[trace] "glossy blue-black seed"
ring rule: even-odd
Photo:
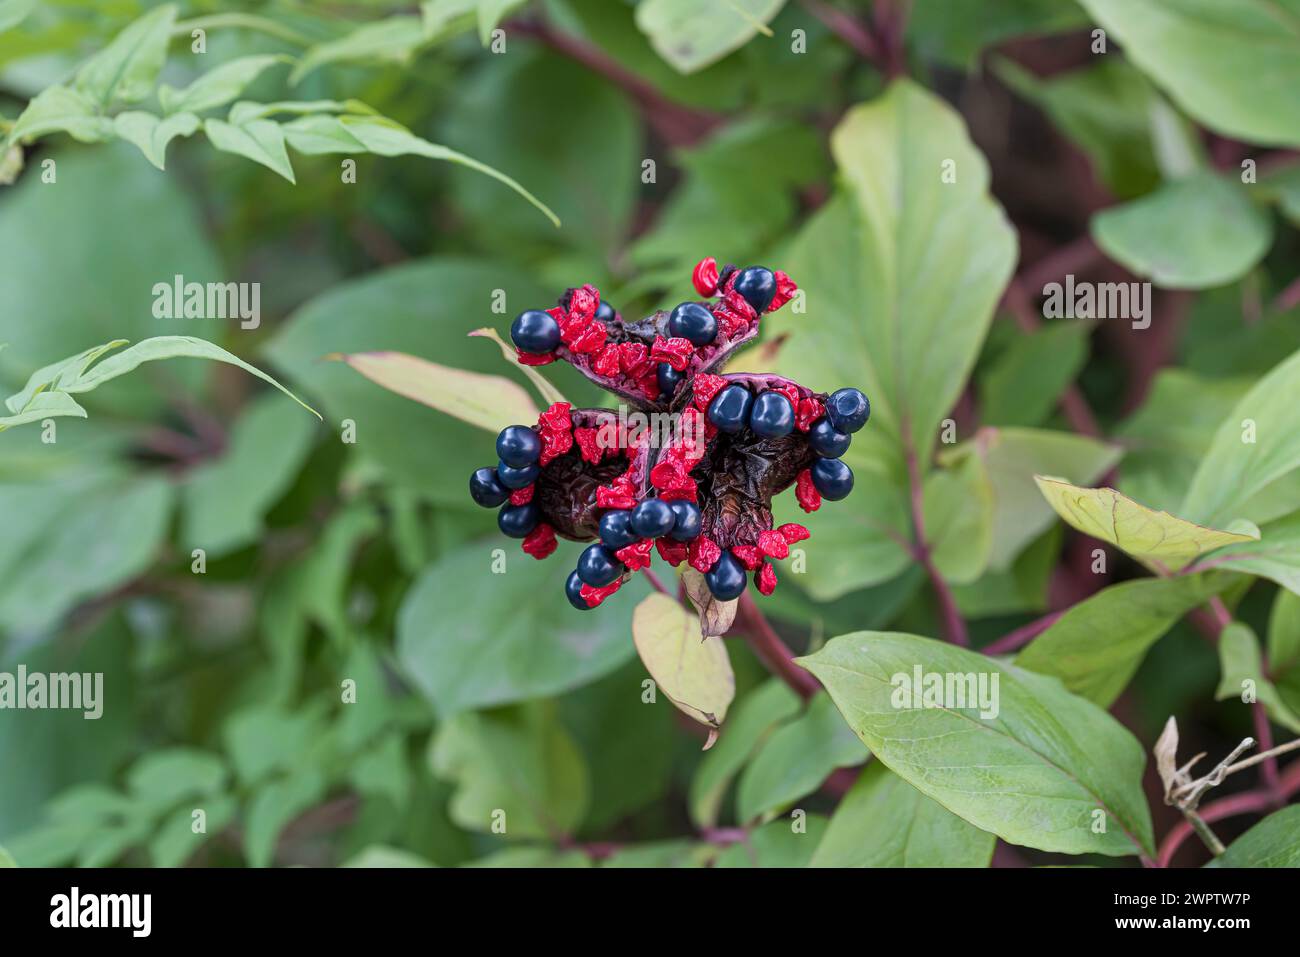
[[[512,323],[510,331],[511,339],[520,351],[532,354],[545,354],[554,350],[559,344],[561,339],[559,325],[555,318],[541,310],[528,310],[519,314]]]
[[[507,488],[513,490],[522,488],[532,483],[537,477],[540,471],[539,466],[534,463],[521,468],[514,468],[501,461],[496,470],[499,481]]]
[[[600,543],[592,543],[581,553],[577,566],[577,574],[583,582],[595,588],[603,587],[610,584],[622,574],[624,567],[612,552]]]
[[[713,342],[717,333],[717,320],[707,307],[697,302],[686,302],[677,306],[670,315],[668,323],[669,336],[687,338],[693,345],[702,346]]]
[[[615,320],[617,313],[616,309],[608,302],[602,301],[599,304],[595,313],[595,318],[600,321],[608,323]]]
[[[631,512],[631,529],[641,538],[656,538],[668,534],[674,527],[675,515],[669,503],[659,498],[650,498],[640,502]]]
[[[489,508],[494,508],[505,502],[509,496],[510,492],[500,481],[495,468],[485,467],[476,470],[471,476],[469,486],[471,497],[478,505]]]
[[[754,396],[744,386],[732,384],[719,391],[708,406],[707,417],[719,430],[730,433],[739,432],[745,428]]]
[[[730,552],[723,552],[715,565],[705,576],[706,584],[715,598],[724,601],[728,601],[738,598],[744,591],[747,585],[746,570]]]
[[[678,372],[668,363],[659,363],[657,370],[657,380],[660,392],[663,397],[671,397],[684,377],[684,372]]]
[[[826,500],[837,501],[843,499],[853,490],[854,478],[851,469],[839,459],[823,458],[816,461],[811,468],[811,477],[815,488]]]
[[[778,438],[789,434],[794,428],[794,409],[788,398],[779,392],[769,391],[760,395],[754,400],[749,417],[749,428],[762,438]]]
[[[856,433],[867,423],[870,413],[870,405],[866,395],[856,388],[843,388],[830,395],[826,403],[826,414],[837,431],[845,433]]]
[[[521,469],[537,462],[541,452],[542,444],[539,435],[531,428],[521,425],[511,425],[502,430],[496,441],[496,447],[500,460],[512,468]]]
[[[775,297],[777,286],[774,274],[766,268],[754,266],[742,270],[736,278],[733,288],[759,313],[764,312]]]
[[[851,445],[851,436],[837,430],[826,417],[821,417],[813,424],[809,432],[809,443],[816,454],[824,458],[839,458]]]
[[[584,583],[576,570],[569,575],[566,582],[565,589],[566,596],[571,605],[578,610],[591,610],[591,607],[581,595],[581,589]]]
[[[699,535],[701,527],[701,511],[694,503],[679,499],[670,502],[670,507],[675,517],[673,528],[669,537],[679,541],[689,541],[694,539]]]
[[[529,503],[524,505],[516,506],[507,505],[501,508],[498,514],[498,526],[502,533],[513,538],[524,538],[535,529],[540,519],[540,511],[534,503]]]
[[[600,541],[608,548],[616,551],[638,541],[640,537],[631,529],[631,509],[626,509],[608,511],[601,517],[598,523]]]

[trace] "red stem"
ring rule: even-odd
[[[739,600],[736,625],[747,635],[748,642],[756,655],[771,672],[782,679],[787,685],[804,699],[810,698],[821,689],[821,684],[811,673],[800,667],[794,661],[794,656],[758,607],[748,589]]]
[[[956,604],[952,591],[934,563],[925,533],[923,506],[923,486],[916,455],[911,446],[910,438],[904,438],[907,445],[906,456],[910,490],[910,501],[914,538],[912,549],[914,559],[922,565],[937,596],[946,639],[951,643],[965,647],[970,645],[965,623]]]
[[[1057,611],[1044,616],[1005,635],[981,649],[983,653],[990,655],[1004,654],[1017,650],[1031,641],[1054,624],[1065,612]]]
[[[1243,814],[1265,812],[1274,805],[1274,796],[1261,789],[1229,796],[1206,805],[1197,812],[1203,820],[1209,823]],[[1157,858],[1158,867],[1167,867],[1183,841],[1193,833],[1193,827],[1185,820],[1181,820],[1173,826],[1160,846]],[[1300,790],[1300,762],[1293,762],[1281,776],[1279,794],[1284,800]]]

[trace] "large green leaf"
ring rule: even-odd
[[[493,832],[494,823],[502,821],[506,839],[546,838],[554,840],[573,834],[585,816],[590,795],[587,771],[576,745],[557,720],[554,705],[543,701],[506,709],[461,714],[441,725],[429,749],[430,766],[435,775],[458,785],[450,805],[451,818],[460,826],[474,831]]]
[[[1204,527],[1165,512],[1153,511],[1109,488],[1090,489],[1077,487],[1060,479],[1038,475],[1035,480],[1044,497],[1061,518],[1078,531],[1114,545],[1148,566],[1161,571],[1178,571],[1206,552],[1235,543],[1253,541],[1257,536]]]
[[[816,217],[790,249],[788,271],[806,293],[807,315],[785,310],[767,319],[768,333],[792,332],[778,359],[779,371],[827,390],[850,385],[865,389],[873,405],[872,422],[853,439],[867,457],[886,456],[900,472],[907,448],[927,464],[940,421],[948,415],[976,359],[997,302],[1016,261],[1016,236],[988,192],[988,164],[971,142],[960,116],[940,99],[908,81],[896,81],[880,99],[852,108],[832,134],[832,150],[852,203],[834,202]]]
[[[397,622],[397,652],[405,670],[442,715],[558,693],[583,684],[615,669],[633,653],[629,635],[633,609],[647,588],[637,577],[592,614],[575,614],[564,595],[564,582],[573,567],[559,554],[540,562],[520,551],[515,543],[501,539],[463,546],[429,567],[406,594]],[[493,574],[494,552],[507,546],[504,574]]]
[[[1166,184],[1148,196],[1097,214],[1092,221],[1092,234],[1098,245],[1111,257],[1135,273],[1166,289],[1205,289],[1240,279],[1260,262],[1272,243],[1272,221],[1267,212],[1255,203],[1240,183],[1209,172]]]
[[[231,278],[204,234],[198,211],[174,177],[160,175],[140,160],[133,148],[123,145],[59,155],[57,185],[40,183],[40,177],[28,177],[3,194],[0,221],[0,286],[5,292],[5,308],[0,310],[0,340],[10,345],[0,356],[0,380],[15,387],[25,381],[32,370],[83,345],[121,338],[137,341],[162,333],[198,331],[195,320],[159,320],[153,315],[155,285],[181,275],[191,281],[213,281]],[[184,392],[211,373],[204,365],[174,365],[154,379],[135,377],[95,396],[91,407],[130,417],[153,414],[168,403],[168,388]],[[125,229],[122,224],[148,221],[150,229]],[[205,326],[202,335],[219,339],[218,326]]]
[[[1038,426],[1048,417],[1064,392],[1087,362],[1091,323],[1079,320],[1052,322],[1033,333],[1019,335],[996,360],[980,380],[981,419],[985,424],[995,426]]]
[[[640,658],[661,692],[682,712],[713,729],[720,727],[735,693],[735,679],[723,639],[718,637],[703,638],[699,618],[667,595],[656,593],[645,598],[637,605],[632,622],[633,641]]]
[[[875,761],[867,767],[837,807],[809,867],[988,867],[993,851],[995,835],[977,829],[894,774],[883,764]]]
[[[1148,648],[1189,611],[1229,585],[1228,576],[1197,575],[1174,578],[1144,578],[1111,586],[1075,605],[1015,657],[1016,665],[1038,673],[1059,677],[1068,690],[1108,709],[1135,674]]]
[[[760,31],[770,33],[766,26],[785,4],[785,0],[727,0],[723,2],[701,3],[696,0],[644,0],[636,6],[636,24],[649,38],[656,51],[679,72],[689,74],[708,66],[745,44]]]
[[[1300,81],[1300,9],[1293,0],[1149,0],[1135,3],[1130,0],[1079,0],[1084,8],[1122,45],[1127,56],[1162,87],[1190,116],[1231,137],[1265,145],[1300,144],[1300,103],[1293,94]]]
[[[1260,530],[1260,538],[1222,548],[1205,557],[1198,567],[1226,569],[1268,578],[1294,593],[1300,594],[1300,511],[1286,518],[1263,526]]]
[[[1219,427],[1188,491],[1182,510],[1192,521],[1225,522],[1237,517],[1239,507],[1263,488],[1300,466],[1300,406],[1296,401],[1296,383],[1300,378],[1300,352],[1296,352],[1263,377],[1240,401]]]
[[[1052,851],[1114,855],[1153,853],[1151,818],[1140,785],[1146,755],[1131,734],[1097,706],[1065,691],[1056,680],[997,663],[985,656],[919,636],[881,632],[860,632],[832,639],[821,651],[798,660],[823,682],[848,722],[876,757],[902,778],[965,820],[1010,842]],[[985,702],[939,701],[940,706],[916,707],[898,689],[910,688],[916,671],[940,678],[985,680]]]
[[[818,694],[809,701],[804,713],[778,728],[762,744],[740,778],[737,795],[737,818],[743,822],[750,822],[770,812],[781,810],[818,788],[832,771],[864,762],[870,755],[844,721],[827,694]]]
[[[1086,15],[1076,5],[1055,0],[944,0],[943,3],[916,3],[911,6],[907,24],[908,41],[922,53],[959,67],[973,68],[983,50],[1005,39],[1025,35],[1036,36],[1084,27],[1088,22]]]
[[[1207,866],[1221,868],[1300,868],[1300,805],[1292,805],[1269,815],[1228,846],[1224,854],[1210,862]]]
[[[1269,672],[1283,699],[1293,711],[1300,713],[1300,593],[1282,590],[1278,593],[1272,608],[1269,621],[1266,647]]]

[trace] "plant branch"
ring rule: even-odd
[[[906,459],[910,490],[910,505],[913,530],[913,541],[911,549],[914,560],[922,565],[937,596],[945,637],[951,643],[965,647],[970,645],[965,622],[957,606],[951,589],[934,563],[924,526],[923,487],[917,457],[909,439],[906,439]]]
[[[1262,702],[1256,700],[1251,706],[1256,735],[1262,752],[1254,757],[1253,763],[1262,763],[1261,776],[1264,787],[1274,799],[1274,804],[1281,805],[1280,793],[1281,787],[1279,766],[1276,758],[1280,750],[1274,747],[1272,733],[1267,713]],[[1300,744],[1299,738],[1289,746]],[[1231,774],[1234,768],[1229,768],[1227,773]]]
[[[1209,823],[1240,815],[1268,811],[1273,805],[1273,797],[1262,790],[1252,790],[1220,799],[1203,806],[1197,813],[1202,820]],[[1193,825],[1184,819],[1173,826],[1160,846],[1157,857],[1157,866],[1168,867],[1180,845],[1194,832]],[[1280,793],[1283,799],[1288,798],[1300,790],[1300,762],[1294,762],[1281,774]],[[1289,750],[1296,742],[1284,746]],[[1259,759],[1260,755],[1255,755],[1251,760]],[[1229,770],[1239,766],[1234,764]],[[1239,762],[1242,766],[1248,762]]]
[[[814,17],[834,33],[863,58],[879,66],[884,62],[883,52],[879,41],[870,28],[850,13],[840,10],[821,0],[803,0],[803,6]]]
[[[740,598],[737,613],[736,626],[746,634],[748,642],[756,655],[773,674],[779,677],[804,700],[810,698],[821,689],[820,683],[812,674],[795,663],[793,654],[768,621],[747,589]]]
[[[1053,612],[1010,632],[994,641],[980,650],[984,653],[990,655],[1005,654],[1020,649],[1049,628],[1063,615],[1064,611]]]

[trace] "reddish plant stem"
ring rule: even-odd
[[[1210,803],[1199,809],[1198,814],[1207,823],[1249,813],[1262,813],[1273,807],[1274,796],[1261,789],[1235,794]],[[1181,820],[1172,827],[1159,847],[1156,864],[1161,867],[1168,867],[1180,845],[1194,832],[1191,824],[1185,820]],[[1281,775],[1279,793],[1284,800],[1300,790],[1300,762],[1293,762]]]
[[[882,69],[890,80],[906,74],[905,35],[907,18],[910,6],[910,0],[875,0],[874,7],[875,33],[879,39],[883,57]]]
[[[803,0],[803,5],[811,15],[822,23],[862,57],[879,66],[885,61],[879,41],[868,26],[849,13],[838,9],[820,0]]]
[[[655,590],[662,594],[671,596],[671,594],[656,574],[648,568],[642,569],[642,571],[648,581]]]
[[[925,530],[923,502],[923,486],[917,458],[909,439],[905,439],[907,444],[906,457],[910,491],[910,504],[913,533],[912,553],[915,560],[922,565],[938,599],[945,637],[951,643],[965,647],[970,646],[965,622],[958,608],[951,589],[934,563]]]
[[[1271,312],[1280,313],[1286,312],[1300,305],[1300,277],[1288,285],[1274,300],[1271,306]]]
[[[542,20],[521,18],[507,22],[505,30],[532,37],[564,56],[584,66],[605,78],[635,99],[658,134],[671,146],[687,146],[702,140],[720,124],[722,118],[716,114],[690,108],[673,102],[662,95],[654,85],[628,69],[599,49],[578,38],[556,30]]]
[[[805,700],[811,697],[821,689],[821,684],[811,673],[800,667],[794,661],[794,656],[758,607],[748,589],[739,600],[736,624],[746,635],[749,643],[756,655],[765,666]]]
[[[1284,802],[1281,787],[1280,770],[1276,755],[1271,755],[1261,764],[1261,772],[1264,788],[1268,793],[1274,805],[1280,807]],[[1252,703],[1252,714],[1258,746],[1261,752],[1271,751],[1274,747],[1274,741],[1268,716],[1263,704],[1257,700]]]
[[[1010,632],[981,649],[983,653],[990,655],[1004,654],[1017,650],[1027,644],[1054,624],[1065,612],[1057,611],[1044,616],[1030,623]]]

